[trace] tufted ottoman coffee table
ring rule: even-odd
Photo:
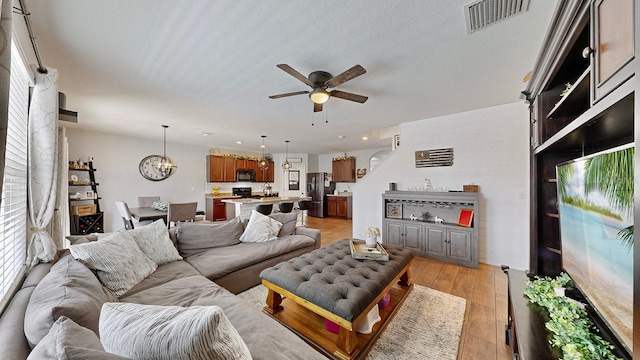
[[[384,318],[380,328],[384,328],[397,308],[412,289],[412,283],[409,270],[413,260],[413,253],[407,249],[385,245],[390,261],[358,260],[352,258],[348,238],[281,263],[261,271],[262,282],[268,289],[265,311],[325,351],[339,358],[354,359],[361,350],[355,329],[365,320],[368,313],[394,286],[401,289],[400,294],[388,316]],[[328,347],[325,339],[316,340],[316,336],[329,336],[323,328],[309,329],[309,324],[305,324],[304,313],[299,313],[286,317],[277,317],[276,314],[283,310],[282,301],[283,296],[297,305],[335,323],[340,327],[335,343]],[[372,338],[367,349],[373,344],[379,335],[379,331]]]

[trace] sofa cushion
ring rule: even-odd
[[[241,243],[236,245],[214,249],[188,257],[185,260],[196,268],[201,274],[214,281],[218,278],[262,261],[293,251],[307,247],[313,247],[315,244],[315,240],[303,235],[288,235],[273,241],[254,243]]]
[[[179,252],[185,257],[205,251],[212,248],[223,247],[238,244],[244,229],[240,216],[229,221],[216,223],[196,224],[180,224],[176,231],[176,235]]]
[[[278,221],[283,224],[277,236],[279,237],[287,235],[292,235],[295,233],[298,214],[293,212],[289,213],[273,213],[268,216]]]
[[[92,331],[79,325],[69,318],[62,316],[53,324],[48,333],[38,344],[29,355],[27,360],[46,359],[68,360],[77,359],[123,360],[127,358],[105,352],[98,336]]]
[[[146,255],[158,265],[164,264],[182,259],[176,248],[170,239],[167,227],[163,220],[161,219],[148,225],[138,227],[128,231],[132,235],[138,246],[142,251]]]
[[[32,349],[47,334],[55,321],[62,316],[69,317],[82,326],[98,333],[98,323],[99,313],[103,303],[117,301],[116,297],[103,287],[91,270],[68,254],[62,257],[58,262],[51,267],[50,271],[39,283],[35,288],[25,312],[24,329],[25,335]]]
[[[270,217],[260,213],[253,209],[248,223],[243,233],[240,237],[240,242],[262,242],[275,240],[283,224],[280,222]]]
[[[201,275],[193,266],[185,261],[176,261],[158,266],[157,270],[143,280],[120,297],[123,298],[129,295],[155,287],[173,280],[183,278],[188,276]]]
[[[123,294],[156,270],[157,264],[147,257],[138,246],[130,233],[128,232],[116,232],[106,237],[94,242],[70,246],[70,250],[75,258],[81,260],[97,271],[97,274],[101,282],[118,296]]]
[[[151,359],[252,359],[248,348],[221,308],[217,306],[193,306],[189,307],[146,305],[127,303],[107,303],[103,305],[100,318],[101,341],[107,351],[132,358]]]
[[[121,300],[130,303],[178,306],[220,306],[231,323],[238,332],[251,352],[251,356],[256,360],[288,359],[327,360],[324,356],[310,348],[306,343],[289,330],[267,315],[254,308],[247,302],[200,275],[177,279],[123,298]]]

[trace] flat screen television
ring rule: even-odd
[[[628,353],[632,353],[633,341],[633,209],[634,202],[633,191],[634,174],[633,163],[634,150],[633,145],[629,144],[560,164],[556,168],[560,225],[562,264],[563,270],[568,273],[580,291],[597,314]]]

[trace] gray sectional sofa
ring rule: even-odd
[[[56,263],[41,263],[32,269],[0,319],[0,353],[3,359],[47,358],[46,352],[31,350],[43,336],[42,344],[49,341],[54,328],[59,330],[67,318],[78,324],[78,328],[92,335],[103,332],[103,320],[100,315],[103,303],[123,303],[194,309],[198,307],[219,307],[244,342],[253,359],[322,359],[326,358],[277,322],[234,295],[260,283],[259,273],[265,268],[320,247],[320,234],[318,230],[300,227],[283,226],[277,239],[264,242],[237,242],[238,228],[230,222],[181,226],[169,234],[183,259],[160,264],[152,273],[119,296],[105,286],[99,275],[100,270],[75,258],[77,252],[64,251]],[[84,342],[81,335],[80,350],[72,345],[65,347],[65,359],[88,358],[81,345],[92,343],[89,338]],[[116,359],[121,357],[93,349],[90,358]],[[174,341],[184,340],[177,336]],[[88,242],[83,239],[80,244]]]

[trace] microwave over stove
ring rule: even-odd
[[[256,177],[256,173],[255,170],[243,169],[237,170],[236,177],[236,178],[238,182],[251,182],[255,181]]]

